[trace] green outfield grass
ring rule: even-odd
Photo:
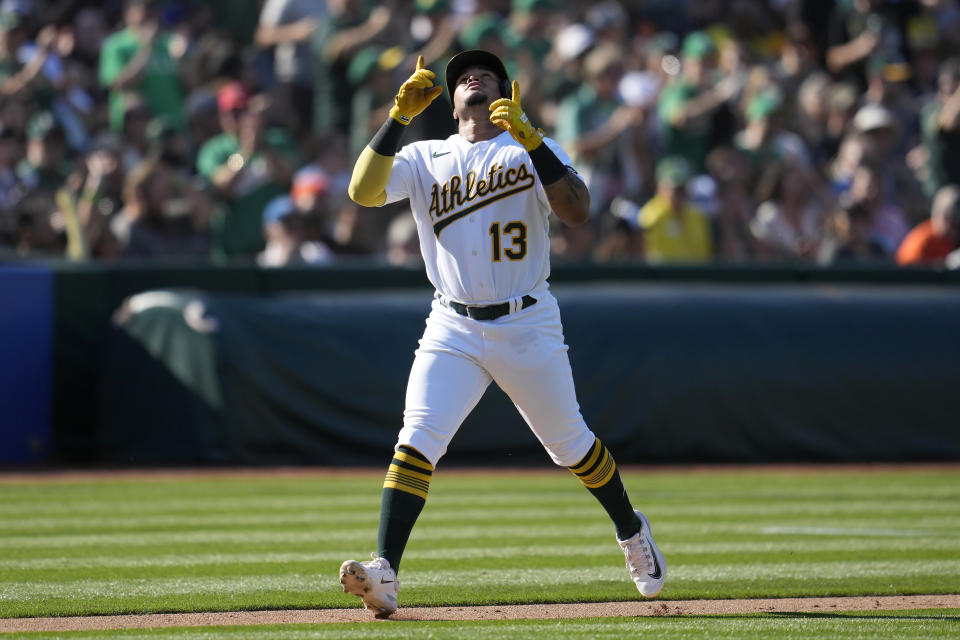
[[[366,559],[375,548],[382,473],[362,477],[145,479],[0,484],[0,617],[299,608],[357,607],[360,601],[341,592],[336,571],[345,558]],[[960,592],[960,470],[849,471],[818,468],[807,471],[680,471],[623,474],[634,504],[645,511],[670,568],[663,599],[847,595],[939,594]],[[434,476],[430,497],[405,555],[401,575],[401,606],[637,600],[606,514],[574,478],[562,470],[501,475],[439,471]],[[904,614],[759,616],[484,623],[471,626],[470,637],[511,637],[549,625],[565,638],[621,637],[655,627],[660,637],[679,637],[705,629],[739,637],[784,637],[783,628],[803,629],[803,637],[942,637],[957,636],[959,619],[955,611]],[[440,623],[372,623],[368,625],[274,628],[265,636],[250,629],[206,629],[204,637],[345,637],[448,637],[463,626]],[[155,633],[91,634],[100,637],[202,637],[199,630],[167,630]]]

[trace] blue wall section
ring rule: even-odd
[[[50,449],[53,317],[53,273],[50,269],[12,266],[0,266],[0,463],[40,462],[47,458]]]

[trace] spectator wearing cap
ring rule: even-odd
[[[790,157],[800,166],[807,166],[810,162],[810,154],[805,142],[799,135],[783,129],[782,124],[783,95],[776,85],[772,85],[755,93],[746,106],[744,117],[746,122],[744,128],[734,136],[734,146],[746,155],[754,172],[758,173],[772,162]]]
[[[896,118],[891,110],[880,104],[866,104],[856,111],[851,123],[854,130],[863,135],[872,138],[875,147],[893,147],[899,132]],[[875,148],[874,151],[884,152],[887,150]]]
[[[175,48],[171,48],[171,35],[160,28],[156,0],[126,0],[123,15],[123,28],[104,39],[100,60],[99,76],[101,84],[109,90],[109,115],[111,128],[118,132],[123,130],[126,98],[128,93],[140,93],[152,115],[169,117],[179,128],[185,126],[184,107],[184,89]]]
[[[264,209],[262,217],[262,230],[265,247],[256,257],[257,264],[262,267],[281,267],[297,265],[320,265],[329,264],[333,259],[333,254],[324,243],[308,240],[305,235],[303,214],[299,212],[290,196],[282,195],[271,200]]]
[[[732,98],[740,87],[733,82],[716,82],[713,72],[716,66],[716,50],[712,40],[705,32],[695,31],[685,36],[682,46],[682,72],[664,88],[660,95],[658,105],[658,115],[661,128],[660,135],[664,155],[680,156],[686,159],[696,173],[704,172],[706,155],[710,149],[713,133],[713,119],[718,110]]]
[[[294,175],[290,192],[291,201],[302,218],[304,238],[328,245],[335,252],[337,248],[331,237],[333,203],[330,195],[332,179],[319,163],[311,163],[298,170]]]
[[[884,199],[903,209],[910,220],[920,220],[927,216],[928,208],[927,200],[924,195],[921,183],[907,165],[904,154],[900,149],[901,133],[900,124],[894,112],[882,105],[867,103],[857,111],[852,121],[853,129],[862,136],[867,148],[866,153],[872,163],[878,165],[882,169]]]
[[[777,125],[777,116],[783,102],[781,92],[775,85],[755,93],[748,103],[744,112],[745,127],[734,136],[734,145],[748,157],[754,171],[758,171],[769,160],[772,153],[770,146],[776,133]]]
[[[948,185],[941,188],[934,197],[930,217],[917,225],[909,232],[900,245],[896,254],[896,260],[899,265],[942,265],[949,254],[960,247],[960,186]]]
[[[687,183],[693,175],[691,165],[685,158],[678,156],[668,156],[657,163],[656,174],[657,185],[656,194],[638,212],[638,222],[643,235],[643,253],[646,260],[653,263],[693,263],[710,261],[714,254],[710,222],[706,214],[691,204],[687,192]]]
[[[243,84],[232,82],[223,86],[218,93],[218,106],[223,132],[205,142],[200,149],[197,158],[197,172],[210,183],[220,205],[212,219],[214,257],[217,261],[250,260],[263,248],[262,215],[265,206],[275,197],[288,191],[294,168],[299,161],[299,150],[285,129],[267,126],[268,99],[263,95],[252,96]]]

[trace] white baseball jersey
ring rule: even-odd
[[[486,323],[456,314],[441,300],[434,300],[410,373],[405,401],[404,422],[396,445],[412,446],[436,466],[461,424],[494,380],[510,398],[557,465],[572,466],[582,459],[596,440],[580,414],[556,299],[549,293],[549,203],[528,152],[505,131],[492,139],[473,143],[458,135],[406,145],[396,156],[386,190],[388,203],[410,197],[428,277],[442,297],[468,305],[487,305],[511,301],[511,313]],[[566,166],[572,165],[569,156],[551,139],[544,141]],[[530,293],[538,302],[522,309],[519,300]]]
[[[484,305],[517,298],[529,293],[545,289],[549,270],[549,216],[551,212],[544,190],[527,151],[505,131],[492,139],[472,143],[455,133],[446,139],[416,142],[403,147],[396,156],[386,191],[388,203],[408,198],[416,221],[428,278],[441,295],[462,303]],[[546,137],[544,141],[565,166],[573,166],[570,158],[556,142]]]

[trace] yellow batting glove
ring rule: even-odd
[[[502,98],[492,103],[489,107],[491,111],[490,121],[499,127],[508,131],[512,137],[529,151],[533,151],[542,144],[544,133],[541,129],[534,129],[528,118],[521,108],[518,82],[515,79],[512,83],[512,95],[510,99]]]
[[[440,86],[434,86],[435,73],[423,67],[423,57],[419,56],[415,71],[401,86],[395,98],[395,104],[390,111],[390,116],[405,126],[409,124],[415,116],[421,113],[444,89]]]

